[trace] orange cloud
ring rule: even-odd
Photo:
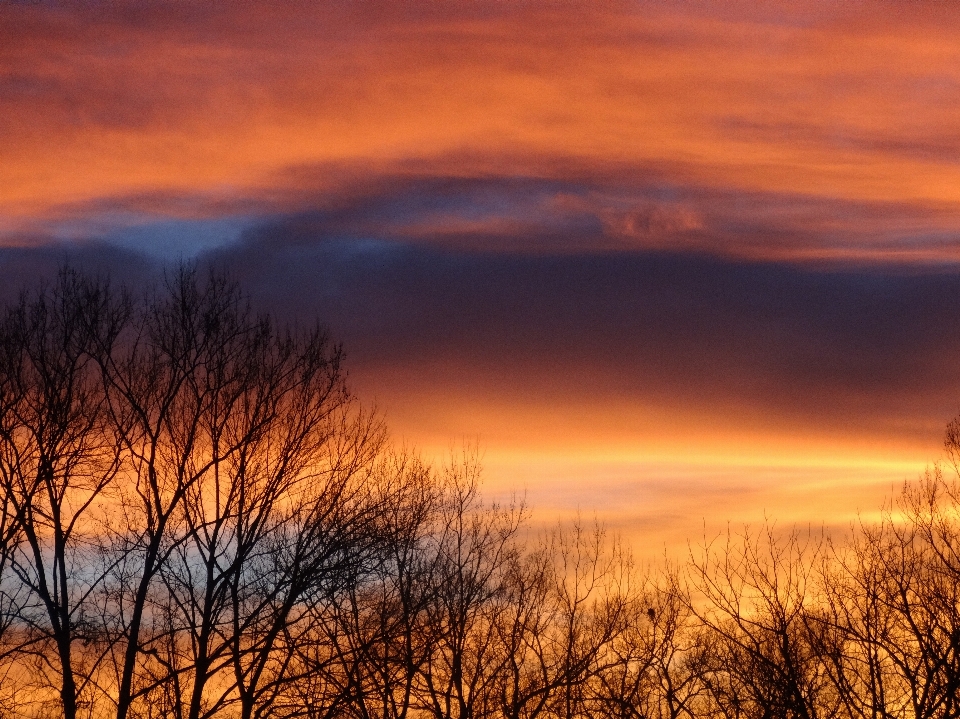
[[[380,5],[226,4],[199,8],[171,2],[142,8],[131,4],[111,18],[89,9],[5,4],[0,9],[1,141],[0,208],[8,236],[33,218],[62,212],[65,205],[154,193],[269,196],[296,167],[389,167],[413,164],[448,173],[554,173],[558,163],[573,163],[603,174],[652,165],[665,169],[673,182],[863,202],[906,202],[949,218],[950,227],[960,227],[960,118],[954,110],[960,83],[960,45],[956,17],[945,11],[896,15],[882,5],[827,12],[823,7],[760,14],[748,6],[574,5],[475,6],[408,4],[385,11]],[[653,213],[641,207],[609,220],[624,236],[643,238]],[[813,246],[796,254],[844,258],[849,250]],[[695,213],[663,218],[669,227],[697,227]],[[860,239],[869,255],[872,240]]]

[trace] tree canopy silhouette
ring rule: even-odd
[[[602,527],[578,522],[539,534],[530,531],[526,506],[487,504],[480,493],[480,465],[471,453],[437,468],[390,446],[379,418],[364,411],[348,389],[340,350],[320,327],[288,328],[254,312],[238,287],[223,277],[182,267],[140,296],[71,269],[4,309],[0,322],[0,717],[19,717],[407,719],[949,719],[960,715],[960,488],[946,473],[959,471],[960,422],[950,423],[946,436],[947,460],[904,488],[876,523],[856,524],[846,538],[767,525],[707,542],[685,562],[642,571]]]

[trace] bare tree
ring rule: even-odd
[[[383,521],[386,509],[403,491],[389,480],[401,483],[406,477],[386,477],[373,462],[382,442],[379,427],[360,414],[339,427],[334,423],[336,447],[327,446],[302,467],[308,481],[291,496],[286,509],[275,516],[268,539],[260,549],[262,556],[248,561],[245,570],[235,572],[231,582],[229,645],[243,719],[273,715],[274,704],[293,675],[290,667],[300,641],[311,631],[318,606],[339,603],[344,595],[361,582],[389,540],[392,528]],[[319,421],[309,424],[319,432]]]
[[[701,558],[691,558],[690,573],[692,595],[689,607],[710,635],[712,665],[705,674],[704,680],[719,713],[726,717],[782,717],[810,719],[834,714],[828,695],[830,685],[816,645],[808,636],[806,614],[810,609],[822,545],[821,539],[795,530],[779,539],[773,526],[768,525],[757,536],[746,531],[739,539],[728,533],[725,544],[717,551],[707,544]]]
[[[2,341],[0,345],[0,361],[4,369],[0,375],[0,463],[0,480],[4,489],[0,493],[0,689],[0,717],[6,717],[15,703],[16,688],[23,683],[10,659],[15,655],[26,638],[24,626],[18,622],[19,610],[29,601],[26,597],[24,588],[10,567],[23,539],[20,521],[16,514],[16,505],[12,502],[6,487],[14,485],[15,481],[11,474],[9,463],[5,458],[11,458],[9,439],[19,433],[19,422],[16,417],[16,407],[22,400],[22,384],[19,380],[19,373],[11,370],[19,365],[23,360],[18,354],[16,345],[10,341]]]
[[[20,654],[34,656],[40,683],[56,687],[63,716],[76,717],[82,696],[90,703],[97,663],[77,656],[77,644],[99,641],[93,620],[93,599],[106,575],[94,549],[102,506],[121,467],[121,459],[105,404],[101,376],[94,354],[101,348],[112,346],[127,316],[123,303],[115,300],[106,283],[85,278],[66,268],[53,285],[23,296],[4,316],[0,339],[0,488],[3,494],[5,547],[10,551],[3,559],[20,586],[4,591],[4,601],[16,604]]]
[[[689,592],[675,567],[665,563],[661,573],[647,578],[642,590],[630,603],[627,625],[608,650],[615,659],[596,677],[597,697],[602,716],[612,719],[674,719],[699,717],[707,713],[708,699],[703,676],[711,662],[708,638],[690,608]]]
[[[616,541],[610,542],[601,526],[586,527],[578,520],[568,527],[561,526],[547,537],[543,545],[534,551],[525,553],[507,577],[511,614],[504,617],[502,625],[505,629],[503,679],[503,715],[512,719],[534,719],[542,715],[568,717],[598,713],[597,681],[621,664],[622,658],[613,647],[630,626],[638,587],[630,558]]]
[[[525,515],[524,507],[484,506],[479,495],[479,463],[474,456],[465,456],[461,463],[451,461],[444,476],[446,492],[441,505],[436,543],[436,560],[431,577],[431,601],[426,611],[427,643],[431,649],[421,667],[415,689],[417,708],[437,719],[481,719],[495,712],[494,680],[497,666],[503,663],[502,647],[498,642],[498,621],[508,602],[505,581],[507,569],[516,556],[518,533]]]
[[[909,627],[910,635],[906,645],[914,648],[922,689],[915,702],[920,717],[960,717],[960,506],[957,483],[945,479],[941,466],[936,466],[918,482],[906,487],[901,499],[902,522],[895,523],[892,528],[898,550],[891,554],[905,570],[898,576],[896,563],[891,583],[895,589],[897,618]],[[946,447],[952,457],[956,451],[954,421],[948,429]]]
[[[373,557],[362,577],[334,600],[317,606],[318,617],[310,633],[299,643],[298,660],[302,676],[296,700],[306,716],[316,719],[347,715],[362,719],[405,719],[413,710],[413,692],[415,683],[432,650],[426,612],[434,595],[433,574],[437,565],[435,534],[442,489],[431,469],[407,454],[388,455],[378,470],[381,476],[397,479],[378,483],[388,490],[382,503],[387,541]]]
[[[879,525],[860,525],[848,543],[835,547],[824,583],[826,599],[818,633],[823,643],[831,677],[849,715],[856,717],[954,717],[960,714],[960,589],[953,550],[960,538],[955,490],[944,478],[940,467],[935,467],[918,482],[906,485],[897,506],[887,508]]]
[[[266,317],[254,315],[236,286],[215,275],[201,283],[195,271],[183,268],[169,279],[163,292],[146,302],[114,351],[100,353],[110,411],[130,476],[122,496],[122,520],[117,524],[107,554],[115,558],[110,616],[117,650],[114,654],[118,719],[124,719],[136,702],[157,705],[175,683],[172,714],[197,719],[238,703],[244,716],[251,716],[281,680],[284,669],[273,662],[275,650],[296,622],[302,603],[338,581],[370,537],[375,518],[365,470],[380,450],[384,433],[375,419],[358,412],[345,384],[340,352],[320,329],[305,333],[281,331]]]

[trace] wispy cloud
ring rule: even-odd
[[[955,161],[960,128],[953,103],[960,80],[956,17],[947,10],[892,15],[881,6],[756,11],[746,6],[645,4],[605,6],[405,4],[388,10],[369,4],[342,6],[310,4],[186,6],[177,3],[127,7],[107,19],[93,9],[4,4],[0,58],[1,135],[0,200],[8,241],[36,219],[131,197],[219,197],[256,206],[297,190],[298,167],[330,172],[315,189],[340,189],[347,180],[386,183],[397,168],[435,178],[556,177],[576,168],[598,192],[585,212],[600,217],[606,234],[649,246],[668,234],[670,244],[724,253],[733,242],[698,230],[720,224],[737,234],[740,222],[723,212],[723,198],[736,197],[748,237],[763,215],[805,207],[833,216],[835,206],[897,208],[898,218],[912,226],[910,238],[857,236],[825,243],[822,233],[793,238],[787,255],[845,258],[859,253],[928,259],[955,254],[942,235],[958,230],[960,170]],[[411,234],[495,237],[574,221],[571,205],[521,202],[502,213],[472,194],[464,199],[481,204],[422,213]],[[634,175],[654,168],[663,183],[693,197],[692,208],[628,196],[638,186]],[[704,193],[719,199],[721,208],[696,206]],[[628,175],[626,198],[614,179]],[[760,253],[748,240],[742,253]]]
[[[7,218],[0,223],[0,240],[9,247],[64,241],[107,241],[169,257],[174,248],[188,256],[245,239],[272,235],[276,242],[314,242],[325,239],[392,242],[478,251],[538,254],[649,251],[688,252],[749,260],[828,265],[911,264],[918,266],[955,266],[960,258],[960,208],[891,201],[860,201],[803,194],[715,187],[684,181],[676,167],[621,164],[607,173],[572,165],[544,172],[507,157],[502,164],[516,167],[511,173],[451,174],[453,159],[435,166],[424,164],[413,171],[400,168],[355,167],[338,182],[333,180],[341,166],[300,167],[278,178],[275,186],[239,192],[145,193],[65,204],[29,218]]]

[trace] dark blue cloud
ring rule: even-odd
[[[483,252],[539,254],[652,251],[718,256],[742,260],[842,266],[910,263],[927,266],[960,266],[956,217],[947,209],[904,202],[858,202],[810,195],[717,188],[681,179],[681,167],[629,166],[599,169],[564,167],[543,175],[521,171],[449,173],[457,158],[447,158],[436,167],[414,169],[328,166],[301,168],[277,179],[275,189],[242,191],[228,188],[203,194],[158,193],[104,199],[64,207],[50,217],[31,220],[27,227],[9,226],[6,242],[43,241],[103,242],[165,258],[190,257],[238,242],[257,245],[314,244],[327,241],[381,241]]]
[[[772,417],[839,425],[862,421],[867,425],[899,426],[904,432],[938,431],[960,402],[960,272],[917,272],[915,268],[825,270],[774,263],[750,263],[699,255],[656,252],[611,252],[549,255],[501,254],[383,242],[320,241],[312,245],[275,243],[274,236],[217,255],[215,261],[232,269],[262,302],[283,316],[322,317],[345,342],[354,367],[369,374],[401,368],[404,381],[424,390],[433,382],[481,384],[502,396],[561,401],[622,399],[692,407],[741,407]],[[438,367],[444,368],[443,380],[429,376]]]
[[[623,401],[701,409],[720,418],[724,412],[751,412],[775,422],[811,423],[839,430],[859,426],[911,435],[937,433],[960,404],[960,271],[909,266],[832,269],[658,251],[610,251],[543,253],[495,252],[370,237],[314,235],[295,221],[271,224],[237,244],[204,255],[201,261],[229,270],[253,294],[258,305],[290,320],[322,319],[347,348],[349,365],[360,379],[389,374],[404,392],[457,392],[459,386],[479,387],[506,400],[533,400],[546,403]],[[0,286],[6,299],[41,275],[49,277],[62,262],[105,271],[139,287],[161,270],[159,261],[103,244],[83,247],[0,250]]]
[[[671,181],[653,169],[634,168],[629,172],[556,178],[522,173],[466,177],[439,174],[369,173],[312,192],[307,181],[273,199],[142,197],[86,208],[99,225],[95,243],[0,251],[0,275],[7,291],[51,269],[66,256],[123,276],[147,277],[164,262],[184,255],[231,270],[265,307],[285,317],[321,317],[344,342],[359,377],[392,371],[412,388],[473,383],[505,397],[532,397],[551,401],[621,398],[638,403],[714,408],[750,408],[759,415],[844,426],[859,421],[919,432],[943,425],[960,399],[960,269],[946,258],[953,241],[937,210],[906,205],[854,203],[806,196],[721,190]],[[905,252],[934,247],[942,250],[932,262],[895,263]],[[162,208],[169,204],[194,220],[163,219]],[[862,255],[871,246],[881,257]],[[443,367],[443,378],[428,374]]]

